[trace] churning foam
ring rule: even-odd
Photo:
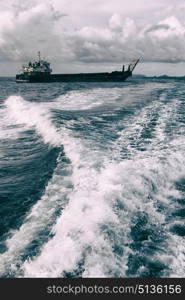
[[[173,141],[169,141],[169,148],[167,154],[165,149],[159,152],[157,148],[158,143],[162,143],[162,139],[165,135],[165,130],[162,118],[165,112],[169,118],[174,109],[168,109],[168,114],[163,105],[160,105],[161,113],[158,120],[157,129],[154,135],[153,140],[143,155],[139,150],[130,160],[118,161],[110,161],[107,157],[101,164],[101,168],[95,169],[96,156],[92,157],[91,149],[84,147],[83,143],[69,137],[64,144],[65,153],[69,157],[73,167],[72,179],[74,188],[69,198],[69,202],[53,228],[54,237],[49,240],[42,248],[41,254],[31,260],[27,260],[22,267],[26,277],[62,277],[67,272],[72,272],[79,267],[80,261],[84,262],[82,273],[82,277],[104,277],[125,276],[128,266],[127,267],[129,253],[133,252],[128,246],[131,242],[130,231],[133,216],[139,211],[145,211],[150,217],[150,222],[157,225],[162,231],[165,225],[167,231],[166,236],[165,255],[155,255],[155,261],[170,263],[178,277],[181,273],[183,265],[179,262],[183,260],[183,245],[181,240],[181,248],[175,248],[175,243],[179,238],[169,233],[169,226],[166,222],[166,213],[158,210],[158,204],[163,203],[168,208],[172,196],[177,197],[181,196],[174,186],[174,182],[182,178],[185,174],[182,162],[184,162],[184,146],[180,137],[173,145]],[[145,111],[134,121],[143,120],[144,127],[151,117],[150,110]],[[112,251],[115,243],[122,249],[123,253],[120,257]],[[116,213],[115,206],[118,200],[123,206],[122,210]],[[113,238],[108,237],[107,232],[114,231]],[[181,251],[180,259],[176,257],[177,251]],[[176,267],[176,260],[178,260],[180,271]],[[152,191],[155,184],[156,192]],[[126,133],[125,138],[129,139]]]
[[[101,233],[99,226],[103,223],[110,222],[114,223],[117,222],[117,218],[106,199],[105,195],[107,191],[101,189],[101,172],[100,172],[94,168],[94,162],[92,159],[92,154],[79,142],[72,138],[68,137],[64,144],[65,153],[70,160],[73,167],[72,181],[73,183],[73,191],[70,195],[68,204],[61,215],[58,219],[53,229],[54,236],[43,248],[40,256],[39,256],[34,260],[25,262],[23,268],[25,272],[25,276],[38,277],[50,277],[60,276],[63,272],[72,271],[83,257],[83,253],[90,251],[98,256],[102,255],[103,245],[106,247],[107,254],[111,252],[111,247]],[[92,267],[99,270],[99,276],[104,276],[105,271],[104,266],[100,267],[100,261],[98,260],[96,265]],[[89,250],[89,245],[92,250]]]
[[[54,235],[42,248],[41,254],[31,260],[27,260],[22,266],[25,277],[63,277],[66,272],[72,272],[79,267],[79,262],[84,261],[82,277],[114,277],[116,273],[119,276],[126,276],[128,257],[132,250],[127,247],[132,242],[130,238],[130,230],[132,223],[132,217],[139,211],[145,211],[150,217],[150,222],[163,229],[163,225],[168,229],[168,225],[164,225],[165,224],[165,214],[158,211],[156,203],[164,203],[169,206],[169,196],[180,196],[173,186],[173,182],[181,176],[182,168],[179,172],[182,157],[178,157],[178,161],[171,158],[164,168],[158,158],[138,159],[117,163],[106,163],[99,172],[95,170],[89,164],[90,158],[85,162],[80,156],[80,160],[75,162],[72,178],[74,189],[69,197],[69,201],[62,214],[58,219],[52,231]],[[175,260],[180,260],[176,256],[177,248],[174,247],[174,237],[167,233],[168,247],[164,250],[166,255],[156,255],[155,259],[162,262],[168,262],[170,257],[171,265],[175,267]],[[121,256],[116,255],[113,251],[115,243],[124,251]],[[115,208],[118,198],[124,209],[116,214]],[[153,188],[152,183],[155,183],[157,191],[156,196],[153,192]],[[113,237],[110,239],[106,233],[113,231]],[[174,168],[178,168],[174,175]],[[177,275],[181,271],[176,269]]]
[[[22,125],[25,130],[25,128],[29,128],[31,127],[35,129],[37,133],[41,136],[45,143],[47,143],[53,146],[60,146],[62,141],[61,142],[61,137],[52,123],[50,119],[50,115],[48,111],[49,110],[46,110],[43,104],[37,104],[30,102],[26,101],[20,96],[11,96],[5,101],[5,105],[7,109],[8,116],[11,120],[13,124],[15,123],[19,125]]]
[[[6,103],[11,119],[17,120],[18,124],[34,127],[46,143],[52,143],[54,137],[54,145],[62,143],[65,154],[70,160],[71,171],[70,178],[73,188],[67,191],[66,195],[68,199],[61,214],[57,219],[52,229],[53,237],[41,247],[41,251],[38,255],[25,261],[21,267],[25,277],[64,277],[66,272],[74,272],[82,262],[81,277],[125,277],[128,266],[128,260],[129,254],[134,252],[129,246],[132,242],[130,231],[133,216],[139,211],[144,211],[150,216],[150,222],[156,225],[159,230],[165,227],[166,239],[163,255],[156,253],[154,259],[160,262],[170,263],[176,277],[181,276],[184,266],[184,245],[182,239],[168,232],[171,224],[167,222],[166,216],[170,210],[176,207],[172,200],[172,196],[180,199],[181,195],[176,189],[173,183],[185,176],[184,166],[185,160],[185,148],[183,137],[174,134],[173,139],[168,137],[166,131],[166,123],[173,114],[178,103],[164,104],[162,100],[143,109],[132,120],[128,120],[128,124],[120,134],[119,140],[112,148],[112,153],[102,153],[101,148],[98,153],[93,153],[91,141],[84,142],[83,137],[74,138],[72,132],[64,129],[56,130],[51,121],[51,116],[48,110],[44,109],[44,105],[28,103],[18,96],[15,101],[15,111],[9,98]],[[21,239],[26,231],[30,241],[36,233],[37,227],[36,225],[33,234],[29,230],[34,221],[42,226],[48,219],[39,220],[39,216],[42,212],[42,205],[48,204],[45,209],[55,207],[56,194],[62,203],[63,195],[59,187],[63,188],[62,176],[58,181],[51,181],[51,187],[52,195],[48,194],[47,201],[43,201],[45,196],[40,200],[41,210],[38,202],[33,209],[38,218],[34,219],[31,211],[30,216],[15,235],[7,243],[9,250],[9,255],[17,251],[16,241]],[[152,114],[157,111],[159,112],[152,138],[143,152],[136,148],[132,152],[133,140],[137,144],[142,138],[142,133],[152,120]],[[131,149],[129,159],[121,160],[121,152],[123,148]],[[115,244],[122,250],[120,255],[113,251]],[[162,202],[166,211],[162,211],[157,208]],[[50,204],[50,197],[55,200]],[[48,127],[50,135],[45,132]],[[31,112],[36,114],[30,117]],[[85,103],[80,103],[82,108]],[[64,109],[63,104],[58,104]],[[23,111],[26,116],[21,116]],[[41,125],[43,120],[45,127]],[[119,210],[115,207],[120,206]]]
[[[71,91],[66,94],[59,96],[56,100],[55,104],[55,108],[58,108],[62,110],[71,110],[69,111],[78,110],[86,110],[95,108],[103,106],[108,106],[112,105],[120,107],[121,106],[126,106],[136,102],[140,102],[147,95],[152,92],[154,92],[159,89],[168,88],[168,85],[164,85],[160,83],[148,83],[144,84],[138,85],[137,89],[133,86],[127,86],[108,88],[101,88],[87,89],[79,91]]]
[[[68,196],[70,193],[72,188],[72,184],[70,176],[71,170],[70,166],[66,166],[64,165],[61,157],[59,156],[57,160],[57,166],[54,171],[53,175],[46,188],[44,194],[38,202],[33,206],[31,210],[27,215],[23,223],[20,228],[12,233],[12,237],[6,240],[7,251],[0,255],[1,264],[0,269],[0,274],[5,274],[9,272],[18,272],[17,266],[21,263],[21,254],[24,254],[26,246],[27,248],[33,240],[38,238],[38,234],[43,231],[55,221],[55,214],[57,210],[62,210],[65,206],[68,201]],[[65,172],[65,176],[63,175]]]

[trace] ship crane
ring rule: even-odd
[[[139,59],[136,59],[132,61],[129,65],[129,70],[132,72],[135,68],[139,61]]]

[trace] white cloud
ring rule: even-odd
[[[131,18],[121,19],[121,15],[115,14],[109,19],[109,28],[101,28],[85,27],[79,30],[76,30],[71,33],[66,32],[66,41],[68,41],[67,37],[70,36],[70,40],[68,43],[68,47],[73,50],[76,59],[85,62],[99,62],[103,61],[116,62],[128,61],[134,57],[142,57],[143,61],[155,61],[168,62],[185,61],[185,46],[184,42],[185,34],[185,28],[178,19],[172,16],[157,23],[148,25],[146,27],[142,28],[134,22]]]
[[[34,5],[33,4],[25,8],[18,6],[11,6],[11,10],[4,10],[0,11],[0,59],[7,60],[20,60],[28,58],[35,54],[39,49],[43,50],[46,49],[52,57],[59,49],[60,45],[58,35],[55,34],[54,29],[54,24],[57,18],[59,19],[59,15],[57,13],[49,3],[43,3]]]
[[[109,27],[114,30],[118,30],[116,29],[120,30],[122,28],[123,22],[119,14],[115,13],[116,14],[113,14],[109,21]]]
[[[121,63],[137,57],[141,57],[143,61],[170,62],[185,61],[185,25],[182,12],[185,13],[185,6],[181,0],[163,0],[159,1],[133,0],[128,1],[124,0],[81,0],[80,3],[74,0],[34,0],[30,1],[26,0],[1,0],[2,4],[0,12],[0,60],[5,62],[8,61],[23,61],[32,58],[39,50],[51,60],[68,63],[86,63],[113,62]]]

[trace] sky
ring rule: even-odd
[[[19,71],[21,66],[29,61],[37,59],[37,52],[41,50],[41,55],[51,62],[53,73],[87,72],[121,70],[123,65],[136,58],[140,58],[140,62],[133,73],[151,76],[165,74],[179,76],[185,75],[185,0],[78,0],[0,0],[0,76],[13,76]]]

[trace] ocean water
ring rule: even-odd
[[[122,83],[54,83],[16,84],[13,78],[0,78],[0,85],[0,259],[0,277],[162,277],[185,277],[185,271],[185,154],[185,87],[184,80],[176,78],[148,78],[134,77]]]

